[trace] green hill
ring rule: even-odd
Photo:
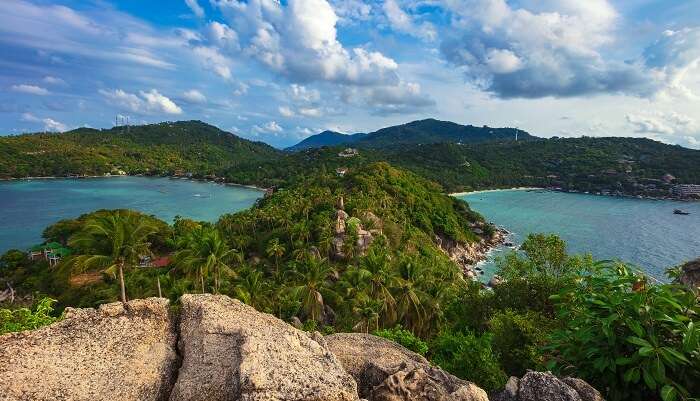
[[[358,134],[346,135],[335,132],[326,131],[310,137],[287,149],[293,151],[330,146],[350,145],[369,148],[378,148],[405,145],[444,143],[477,143],[515,140],[517,132],[518,140],[526,140],[536,138],[524,131],[512,128],[504,128],[478,127],[433,119],[426,119],[410,122],[405,124],[383,128],[377,131],[367,134]]]
[[[199,121],[181,121],[138,126],[123,127],[101,130],[82,128],[60,134],[42,133],[0,137],[0,177],[55,176],[80,175],[100,175],[117,170],[123,170],[130,174],[172,174],[176,172],[191,172],[198,176],[215,174],[239,164],[274,157],[281,153],[265,143],[249,141]]]

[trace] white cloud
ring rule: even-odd
[[[209,40],[214,44],[221,48],[231,51],[236,51],[240,50],[240,46],[237,33],[227,25],[216,21],[213,21],[208,24],[206,29]]]
[[[204,94],[203,94],[199,91],[195,89],[191,89],[191,90],[186,91],[183,93],[183,97],[187,102],[197,104],[201,104],[206,103],[207,100]]]
[[[346,91],[343,96],[343,100],[348,103],[361,107],[369,109],[373,115],[408,114],[422,112],[435,106],[435,101],[429,96],[422,92],[421,86],[417,83],[407,82],[402,82],[398,85],[394,86],[380,86],[369,88],[352,88]]]
[[[278,109],[279,113],[283,116],[289,118],[289,117],[293,117],[295,114],[293,110],[287,106],[280,106]]]
[[[692,92],[684,83],[692,71],[700,66],[700,28],[687,28],[677,31],[665,31],[660,39],[646,49],[644,53],[645,65],[652,69],[656,78],[664,83],[666,94],[679,95],[687,99],[697,99],[697,95]]]
[[[321,96],[319,91],[315,89],[310,89],[302,85],[295,84],[291,84],[289,90],[289,94],[290,98],[297,102],[316,102],[320,100]]]
[[[153,89],[147,92],[140,91],[138,96],[135,94],[126,92],[120,89],[110,91],[106,90],[100,90],[99,93],[103,95],[109,102],[125,110],[141,114],[147,114],[162,113],[175,115],[183,113],[182,109],[178,106],[169,98],[161,94],[157,90]]]
[[[16,92],[35,95],[44,96],[50,93],[47,89],[35,85],[25,84],[15,85],[11,86],[11,90]]]
[[[257,134],[272,134],[276,135],[281,133],[285,130],[275,121],[270,121],[266,123],[261,125],[254,125],[252,128],[253,132]]]
[[[681,135],[686,135],[697,132],[699,128],[695,120],[688,116],[673,112],[666,113],[658,112],[653,113],[639,114],[628,114],[626,117],[627,122],[633,126],[634,132],[647,135],[648,134]]]
[[[301,108],[298,110],[299,114],[300,114],[307,117],[320,117],[323,113],[321,109],[319,108],[308,107],[306,108]]]
[[[381,53],[360,48],[346,49],[338,40],[335,26],[339,18],[326,0],[291,0],[284,4],[266,0],[251,0],[246,2],[235,0],[212,0],[220,8],[237,34],[241,45],[241,54],[257,60],[275,72],[283,75],[295,81],[310,81],[315,80],[357,85],[385,84],[391,82],[396,82],[397,63]]]
[[[185,0],[186,5],[190,8],[193,13],[199,18],[203,18],[205,14],[204,9],[199,5],[197,0]]]
[[[33,123],[43,123],[43,130],[47,132],[62,132],[68,130],[68,127],[64,124],[51,118],[41,118],[37,117],[31,113],[26,112],[21,115],[20,120]]]
[[[239,82],[235,85],[238,86],[234,89],[233,94],[236,96],[242,96],[247,94],[250,86],[243,82]]]
[[[396,0],[385,0],[383,7],[384,12],[391,26],[395,31],[404,33],[429,41],[435,40],[437,36],[437,32],[431,23],[425,22],[421,24],[417,24],[414,20],[414,18],[402,9]]]
[[[45,83],[52,85],[66,86],[67,85],[66,81],[60,78],[55,77],[51,76],[45,76],[42,81]]]
[[[609,60],[603,55],[603,48],[614,41],[619,17],[609,0],[592,0],[583,2],[578,0],[544,1],[526,0],[518,3],[519,9],[504,0],[445,0],[446,7],[452,12],[452,33],[447,34],[441,46],[443,55],[452,63],[463,68],[470,83],[502,98],[521,97],[536,98],[550,96],[565,97],[593,93],[622,93],[645,96],[653,94],[659,87],[641,59],[636,62]]]
[[[232,75],[230,67],[231,61],[214,47],[198,46],[193,48],[193,52],[200,58],[200,63],[206,68],[211,70],[224,79],[230,79]]]

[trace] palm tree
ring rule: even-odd
[[[268,244],[266,251],[268,257],[274,257],[275,260],[276,270],[279,271],[279,259],[286,253],[286,249],[280,242],[278,238],[273,238]]]
[[[214,276],[214,292],[218,293],[220,287],[221,273],[235,274],[230,265],[237,258],[238,254],[237,250],[230,248],[226,242],[222,239],[218,230],[214,227],[206,226],[193,230],[178,242],[183,248],[175,254],[175,266],[190,274],[196,273],[199,277],[202,293],[205,293],[205,278],[211,272]]]
[[[406,325],[410,329],[415,332],[419,332],[425,321],[425,306],[429,303],[427,294],[421,290],[420,285],[422,277],[421,265],[417,263],[410,257],[406,257],[400,262],[397,276],[392,280],[391,287],[397,303],[397,309]]]
[[[389,257],[385,250],[381,248],[371,248],[367,255],[360,260],[360,267],[369,273],[369,289],[371,297],[382,302],[381,312],[387,325],[391,325],[396,319],[396,301],[390,289],[389,285],[393,280],[394,272],[391,267]]]
[[[261,271],[248,267],[242,269],[235,284],[234,291],[235,297],[258,310],[262,309],[266,303],[268,290],[266,282]]]
[[[136,212],[125,210],[118,210],[96,216],[87,221],[83,229],[71,237],[68,242],[70,247],[86,250],[90,253],[69,258],[64,264],[73,273],[91,270],[99,270],[112,275],[118,272],[122,303],[127,301],[124,277],[124,271],[137,265],[141,257],[151,254],[148,240],[150,236],[158,232],[158,228],[153,222]]]
[[[302,306],[310,319],[319,321],[323,314],[324,308],[328,299],[334,297],[335,295],[331,288],[331,284],[328,279],[334,272],[333,268],[327,263],[326,259],[321,259],[314,257],[309,257],[304,263],[300,263],[294,273],[297,278],[298,285],[290,289],[292,294],[302,302]]]

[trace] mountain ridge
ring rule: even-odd
[[[475,143],[514,140],[528,140],[538,138],[525,131],[514,128],[495,128],[486,126],[478,127],[471,125],[464,125],[452,122],[430,118],[421,120],[417,120],[403,124],[387,127],[368,133],[344,134],[332,131],[325,131],[311,136],[284,150],[295,151],[328,146],[355,145],[359,147],[381,148],[402,145],[428,144],[449,142],[456,143]]]

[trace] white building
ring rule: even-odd
[[[671,192],[674,196],[683,197],[687,197],[696,196],[700,197],[700,185],[696,184],[678,184],[680,185],[675,185],[671,188]]]

